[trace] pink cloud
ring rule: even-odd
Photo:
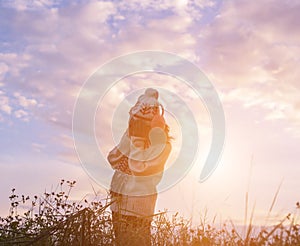
[[[199,60],[203,65],[222,92],[224,103],[231,101],[233,103],[240,101],[245,107],[258,106],[269,111],[266,119],[272,120],[276,119],[287,120],[293,124],[295,131],[300,131],[300,120],[294,106],[299,104],[300,99],[294,95],[300,93],[299,81],[300,77],[299,66],[300,53],[299,42],[300,32],[296,24],[299,19],[299,5],[292,1],[264,1],[260,4],[249,1],[231,1],[224,3],[217,18],[204,29],[199,31],[198,44],[207,49],[198,49]],[[270,109],[270,104],[277,105]]]
[[[2,94],[0,94],[0,110],[5,113],[7,114],[11,114],[12,110],[12,106],[11,108],[9,101],[9,97],[6,96]]]

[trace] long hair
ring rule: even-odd
[[[151,121],[150,121],[136,117],[135,118],[134,116],[129,119],[129,130],[128,128],[129,137],[133,136],[138,137],[144,138],[147,140],[149,140],[149,134],[152,128],[151,125]],[[174,139],[170,134],[170,129],[169,125],[165,123],[164,127],[163,129],[165,133],[167,138],[167,142],[169,142],[173,139]]]

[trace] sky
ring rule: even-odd
[[[245,197],[249,193],[248,208],[254,210],[255,224],[265,223],[269,208],[279,185],[280,189],[269,223],[276,222],[289,212],[293,212],[299,199],[300,173],[299,157],[300,133],[300,36],[299,21],[300,3],[296,0],[263,0],[259,2],[242,0],[185,0],[79,1],[42,0],[36,1],[9,0],[0,2],[0,163],[1,170],[0,205],[0,215],[7,215],[9,206],[8,197],[12,188],[16,188],[19,194],[42,194],[45,189],[51,189],[62,179],[77,180],[77,186],[73,194],[75,200],[93,194],[93,187],[102,194],[106,192],[84,171],[75,151],[72,130],[72,115],[78,94],[85,81],[102,65],[114,58],[137,51],[157,50],[176,54],[194,63],[208,78],[214,86],[222,102],[226,121],[226,140],[218,167],[209,179],[203,183],[197,182],[207,155],[211,139],[212,129],[208,113],[203,102],[183,83],[170,76],[154,73],[142,73],[125,78],[112,88],[103,100],[103,109],[96,118],[97,136],[103,139],[101,149],[104,153],[114,146],[110,133],[99,126],[108,126],[109,120],[102,119],[134,90],[149,86],[158,86],[171,91],[182,98],[193,112],[199,128],[199,150],[193,167],[184,179],[168,190],[159,194],[156,211],[167,209],[172,213],[177,211],[196,222],[207,213],[211,219],[216,215],[218,221],[232,220],[238,223],[244,223]],[[172,112],[168,112],[168,118],[174,134],[173,153],[174,159],[181,146],[180,127]]]

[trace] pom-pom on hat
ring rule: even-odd
[[[144,95],[146,96],[156,98],[154,99],[158,100],[159,95],[158,91],[152,88],[147,88],[145,91]]]

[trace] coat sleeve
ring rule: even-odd
[[[129,156],[129,152],[130,140],[128,136],[128,130],[126,130],[121,139],[118,145],[113,148],[108,154],[107,159],[114,170],[118,164],[124,156]]]
[[[171,152],[171,145],[168,141],[166,144],[158,146],[153,146],[153,151],[148,152],[144,152],[143,159],[138,159],[131,155],[129,159],[128,158],[128,163],[129,167],[135,176],[144,176],[153,175],[162,172],[164,169],[165,164]],[[158,155],[153,158],[152,156],[154,150],[155,153],[155,148],[161,148],[162,150]]]

